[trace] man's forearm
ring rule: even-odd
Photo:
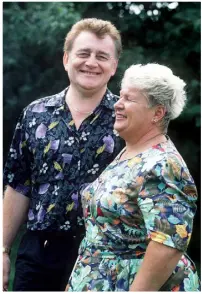
[[[151,241],[148,246],[143,262],[130,288],[130,291],[136,291],[134,292],[143,291],[158,291],[161,287],[171,275],[183,253],[175,249],[153,241]]]
[[[3,206],[3,246],[10,248],[11,247],[13,242],[20,227],[26,219],[29,206],[29,198],[17,192],[12,188],[8,186],[5,191],[4,195]]]

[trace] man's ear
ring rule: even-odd
[[[63,65],[66,71],[67,71],[68,59],[68,53],[66,52],[64,52],[63,59]]]
[[[114,76],[116,72],[118,64],[118,60],[115,59],[113,63],[111,76]]]

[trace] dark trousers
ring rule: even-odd
[[[13,287],[13,291],[64,291],[67,283],[75,262],[78,256],[78,248],[83,234],[79,236],[75,236],[71,233],[65,232],[37,232],[27,231],[23,237],[18,252],[16,262],[15,275]]]

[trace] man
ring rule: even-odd
[[[119,32],[110,22],[96,19],[84,19],[75,24],[67,35],[64,46],[64,55],[63,59],[64,67],[68,74],[71,85],[59,94],[37,100],[26,107],[23,112],[17,125],[5,168],[4,179],[7,186],[4,199],[3,256],[3,278],[4,290],[7,290],[10,267],[9,253],[14,239],[22,223],[27,219],[27,231],[23,237],[20,245],[16,262],[16,273],[13,287],[13,291],[55,291],[64,290],[77,255],[78,247],[84,231],[82,219],[81,192],[84,187],[95,179],[114,158],[123,147],[123,142],[113,130],[114,118],[114,110],[113,106],[117,99],[107,88],[108,80],[115,74],[119,57],[121,52],[121,40]]]

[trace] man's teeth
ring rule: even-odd
[[[82,72],[89,75],[98,75],[100,73],[96,73],[84,71]]]

